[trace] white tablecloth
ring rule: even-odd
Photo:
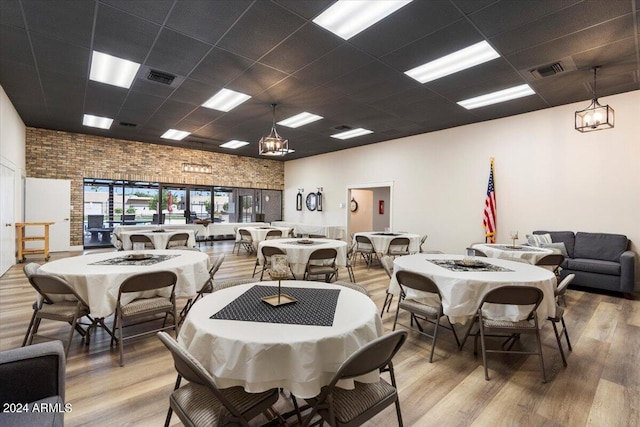
[[[248,227],[238,227],[238,231],[236,235],[236,240],[240,240],[240,236],[239,231],[242,229],[248,230],[251,235],[254,243],[256,247],[261,241],[265,240],[268,232],[274,230],[280,230],[282,233],[282,238],[286,238],[290,237],[289,234],[292,228],[288,227],[284,227],[254,226]]]
[[[430,278],[435,282],[442,296],[443,312],[455,323],[465,323],[474,315],[483,297],[488,291],[497,287],[509,285],[523,285],[539,287],[544,292],[544,298],[537,311],[541,327],[549,315],[555,314],[555,300],[554,291],[557,285],[555,274],[546,269],[520,262],[491,258],[480,258],[482,261],[509,269],[514,271],[492,272],[476,271],[456,272],[446,269],[428,261],[429,259],[440,260],[460,260],[464,256],[447,254],[418,254],[395,258],[394,271],[405,270],[421,274]],[[492,316],[499,316],[508,320],[518,320],[522,314],[519,310],[503,311],[496,308],[492,312]],[[399,286],[394,275],[390,282],[389,291],[395,295],[399,295]],[[426,294],[407,289],[407,299],[419,299],[424,298]]]
[[[282,221],[273,221],[270,225],[277,226],[289,227],[293,228],[295,234],[312,234],[323,235],[328,238],[339,240],[345,237],[344,227],[336,225],[314,225]]]
[[[119,225],[115,226],[112,235],[112,244],[118,249],[122,248],[122,238],[121,236],[123,232],[142,231],[151,231],[160,228],[164,230],[171,230],[184,231],[191,230],[195,236],[207,237],[208,235],[207,228],[200,224],[166,224],[162,225]]]
[[[420,235],[412,233],[392,233],[395,235],[379,234],[383,232],[358,232],[354,234],[353,243],[356,243],[355,237],[359,235],[368,237],[372,242],[376,251],[383,254],[387,254],[389,249],[389,245],[392,239],[400,237],[409,238],[410,243],[409,248],[409,253],[415,253],[419,252],[420,240]]]
[[[196,243],[194,231],[189,229],[178,230],[161,228],[166,231],[158,232],[145,230],[131,231],[120,231],[120,239],[122,243],[122,249],[127,250],[131,250],[132,248],[131,235],[138,234],[148,236],[156,249],[165,249],[170,238],[174,235],[181,233],[187,233],[189,236],[187,243],[187,247],[195,247]]]
[[[183,250],[145,250],[144,253],[163,255],[178,255],[180,256],[147,266],[109,265],[91,265],[96,262],[124,256],[133,252],[124,251],[101,253],[71,257],[49,262],[40,267],[38,271],[63,277],[89,305],[93,317],[106,317],[114,312],[120,284],[127,278],[135,274],[152,271],[169,270],[177,274],[176,295],[182,297],[193,297],[208,278],[208,255],[202,252]],[[136,295],[130,295],[126,303]]]
[[[261,226],[269,226],[269,224],[265,222],[235,223],[220,223],[214,222],[207,225],[207,231],[209,236],[235,235],[236,231],[234,230],[238,227]]]
[[[315,244],[301,244],[297,242],[301,239],[273,239],[260,242],[258,246],[258,258],[261,264],[265,261],[262,255],[262,247],[265,245],[281,249],[286,253],[289,265],[294,275],[298,278],[302,278],[311,253],[318,249],[329,248],[333,248],[337,250],[336,265],[340,267],[346,266],[346,261],[347,243],[343,241],[330,239],[311,239]]]
[[[281,387],[290,391],[298,397],[307,398],[316,396],[322,387],[328,383],[342,363],[353,353],[364,345],[382,335],[382,325],[375,305],[370,298],[359,292],[346,288],[318,282],[296,281],[282,281],[282,287],[339,288],[340,292],[332,326],[314,326],[213,319],[209,318],[255,284],[247,284],[221,290],[202,299],[193,306],[180,331],[178,340],[214,377],[217,385],[222,388],[241,386],[248,392],[260,392],[276,387]],[[365,378],[359,378],[359,381],[375,381],[379,376],[378,372]],[[277,282],[257,282],[261,285],[277,285]]]
[[[534,265],[539,260],[545,256],[553,253],[552,249],[542,248],[528,248],[525,246],[517,246],[525,249],[510,250],[506,244],[473,244],[472,247],[480,250],[485,253],[488,257],[506,259],[520,259]]]

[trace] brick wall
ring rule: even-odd
[[[26,173],[28,177],[71,180],[71,202],[74,208],[71,212],[71,246],[83,245],[83,178],[113,179],[180,184],[196,184],[210,186],[226,186],[278,190],[284,190],[284,162],[272,160],[253,158],[154,144],[108,138],[90,135],[26,127]],[[200,163],[212,165],[214,174],[208,175],[182,172],[182,165],[186,162]]]

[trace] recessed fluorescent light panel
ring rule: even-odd
[[[236,140],[232,140],[220,145],[223,148],[236,149],[246,145],[249,145],[249,142],[242,141]]]
[[[90,79],[99,82],[125,88],[130,88],[141,64],[96,51],[93,50],[90,73]]]
[[[351,129],[351,130],[332,135],[330,137],[335,138],[343,140],[352,138],[364,135],[373,133],[373,131],[367,129],[361,128],[357,128],[355,129]]]
[[[277,124],[292,128],[296,128],[305,125],[322,119],[324,117],[306,112],[304,112],[291,117],[290,117],[279,122]]]
[[[313,20],[313,22],[330,31],[344,39],[347,40],[391,14],[411,2],[413,0],[339,0]]]
[[[231,110],[242,103],[251,98],[251,96],[242,93],[227,89],[222,89],[202,105],[204,107],[221,111],[227,112]]]
[[[162,138],[176,140],[181,140],[183,139],[190,134],[190,132],[182,131],[180,130],[170,129],[164,133],[161,137]]]
[[[111,125],[112,125],[113,119],[109,118],[96,116],[87,114],[84,114],[83,121],[83,125],[93,127],[104,129],[110,129]]]
[[[483,95],[457,102],[458,104],[467,109],[472,109],[494,104],[511,100],[535,94],[535,93],[528,84],[524,84],[518,86]]]
[[[405,72],[408,76],[413,78],[421,83],[432,81],[440,78],[489,61],[500,56],[486,41],[483,41],[412,69]]]

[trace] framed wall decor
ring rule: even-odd
[[[306,205],[308,210],[312,211],[316,210],[317,206],[317,197],[316,193],[309,193],[306,198]]]
[[[317,193],[316,192],[317,206],[317,211],[322,211],[323,207],[323,200],[322,187],[319,187]]]
[[[301,211],[302,209],[302,202],[303,196],[301,191],[304,191],[299,189],[297,194],[296,197],[296,209],[297,211]]]

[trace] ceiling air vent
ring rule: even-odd
[[[150,70],[147,76],[147,79],[155,82],[167,85],[171,85],[171,84],[175,78],[175,76],[173,75],[154,70]]]
[[[344,125],[340,125],[332,128],[337,131],[344,131],[351,130],[352,128],[348,126]]]
[[[135,127],[138,125],[134,123],[125,122],[121,122],[119,123],[121,126],[128,127]]]
[[[537,67],[529,70],[534,79],[539,79],[548,77],[552,76],[569,71],[577,70],[575,64],[571,58],[567,57],[555,62]]]

